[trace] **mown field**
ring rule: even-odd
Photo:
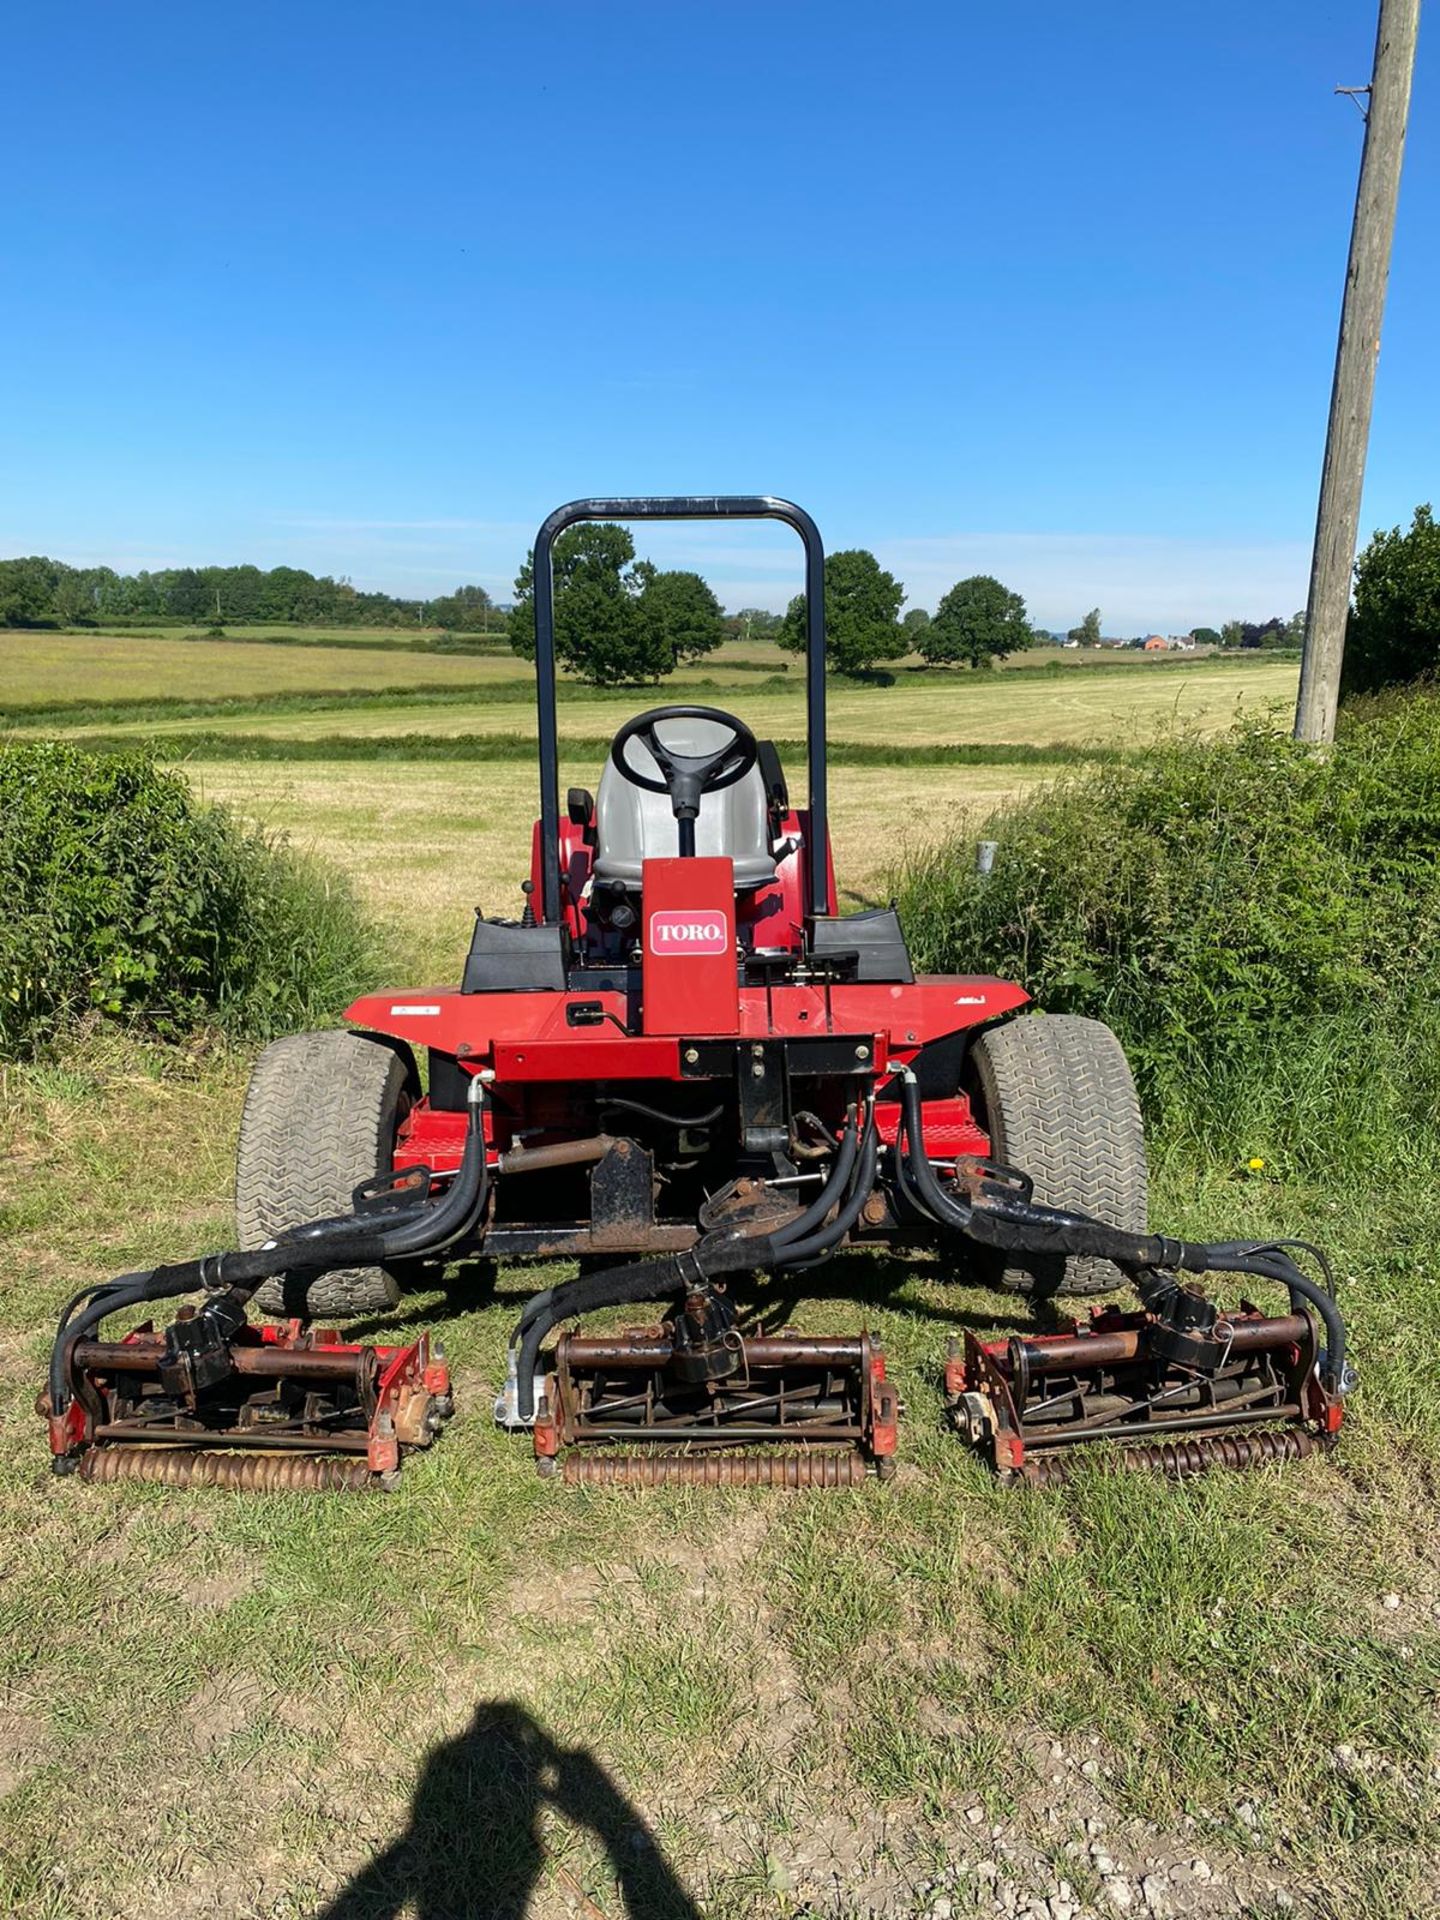
[[[231,1157],[247,1058],[215,1042],[165,1047],[95,1032],[4,1076],[0,1221],[0,1908],[40,1920],[141,1916],[605,1916],[1007,1915],[1422,1916],[1440,1910],[1435,1834],[1440,1628],[1437,1196],[1318,1188],[1240,1165],[1163,1165],[1152,1222],[1182,1235],[1312,1232],[1336,1252],[1365,1382],[1339,1457],[1291,1470],[1172,1486],[1086,1475],[1061,1494],[1002,1493],[942,1430],[936,1373],[950,1332],[1030,1325],[1016,1300],[958,1284],[941,1261],[844,1260],[807,1277],[802,1324],[880,1334],[905,1397],[902,1471],[889,1486],[830,1496],[556,1493],[488,1417],[507,1332],[536,1271],[409,1300],[394,1324],[440,1329],[457,1372],[458,1420],[390,1498],[297,1500],[79,1487],[50,1479],[31,1406],[58,1301],[87,1279],[228,1242]],[[203,792],[289,832],[345,869],[388,928],[397,976],[452,978],[471,909],[515,909],[535,800],[523,700],[467,696],[492,659],[425,660],[444,699],[398,705],[393,677],[340,707],[300,712],[272,698],[363,683],[287,678],[302,650],[216,642],[112,687],[9,667],[8,711],[86,700],[110,710],[40,720],[127,739],[160,736]],[[1294,691],[1292,666],[1229,662],[835,690],[833,739],[910,750],[887,764],[837,766],[831,787],[841,885],[851,900],[881,897],[908,837],[970,831],[994,803],[1056,772],[1078,748],[1119,750],[1176,715],[1204,729]],[[577,696],[566,710],[563,779],[594,785],[597,743],[638,702]],[[798,694],[746,696],[742,669],[719,698],[787,740],[800,734]],[[243,710],[165,708],[227,696]],[[925,758],[971,745],[964,765]]]

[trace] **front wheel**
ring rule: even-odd
[[[318,1218],[349,1214],[355,1187],[391,1170],[397,1133],[412,1098],[407,1061],[382,1042],[352,1032],[335,1030],[284,1037],[265,1048],[256,1061],[245,1097],[237,1154],[236,1215],[241,1249],[259,1248],[281,1231]],[[256,1302],[266,1313],[341,1320],[387,1310],[399,1301],[399,1287],[393,1274],[379,1266],[343,1268],[317,1277],[302,1289],[286,1279],[267,1280],[257,1291]]]
[[[970,1084],[980,1120],[990,1134],[992,1158],[1031,1176],[1037,1203],[1083,1212],[1127,1232],[1147,1232],[1147,1170],[1142,1117],[1129,1064],[1117,1036],[1102,1022],[1074,1015],[1036,1015],[1014,1019],[981,1035],[972,1050]],[[1038,1295],[1102,1293],[1126,1282],[1112,1262],[1093,1256],[1011,1254],[997,1255],[996,1278],[1009,1289]]]

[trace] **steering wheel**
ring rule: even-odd
[[[698,817],[702,795],[727,789],[745,776],[756,763],[758,748],[754,734],[741,720],[725,711],[708,707],[676,704],[656,708],[632,717],[614,737],[610,756],[613,766],[628,782],[646,791],[668,794],[676,821],[693,823]],[[714,722],[729,729],[730,739],[712,752],[701,754],[682,753],[663,745],[656,728],[666,720],[696,720]],[[651,754],[662,776],[659,780],[632,765],[625,753],[630,740],[638,738]]]

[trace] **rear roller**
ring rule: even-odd
[[[745,1336],[734,1330],[722,1291],[707,1297],[693,1296],[660,1327],[596,1336],[562,1333],[555,1346],[532,1430],[539,1470],[574,1485],[835,1487],[861,1484],[872,1473],[885,1478],[893,1469],[899,1410],[881,1350],[868,1336],[816,1339],[789,1332]]]

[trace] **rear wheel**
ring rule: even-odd
[[[982,1035],[972,1051],[970,1085],[992,1143],[992,1157],[1032,1177],[1037,1202],[1083,1212],[1127,1231],[1147,1231],[1147,1171],[1142,1118],[1128,1061],[1116,1035],[1100,1021],[1072,1015],[1039,1015],[1015,1019]],[[1113,1263],[1093,1256],[996,1255],[996,1278],[1009,1289],[1040,1295],[1100,1293],[1125,1282]]]
[[[386,1044],[355,1033],[337,1030],[284,1037],[265,1048],[256,1062],[245,1098],[237,1156],[236,1208],[240,1247],[257,1248],[282,1230],[315,1218],[350,1213],[355,1187],[391,1169],[397,1132],[411,1101],[410,1077],[405,1060]],[[396,1277],[380,1266],[343,1268],[316,1278],[306,1287],[281,1279],[268,1281],[256,1292],[257,1305],[271,1314],[343,1319],[387,1309],[399,1300]]]

